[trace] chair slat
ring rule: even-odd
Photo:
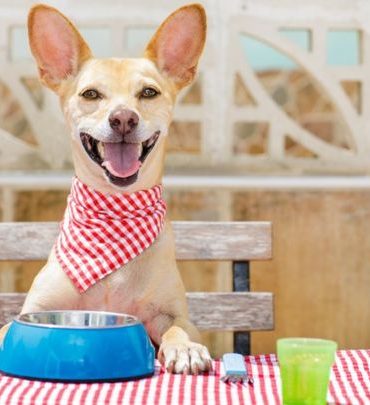
[[[271,293],[198,293],[187,293],[190,318],[200,330],[228,330],[232,331],[243,330],[273,330],[273,297]],[[10,322],[20,311],[25,298],[25,293],[0,293],[0,325]]]
[[[227,293],[213,293],[194,292],[192,293],[187,293],[189,312],[190,318],[199,329],[204,330],[224,330],[237,331],[260,330],[272,330],[274,326],[273,311],[273,293],[257,292],[239,293],[235,292]]]
[[[271,259],[271,244],[272,234],[270,222],[175,222],[173,223],[176,245],[176,255],[178,260],[264,260]],[[47,258],[58,232],[58,224],[53,222],[11,222],[7,223],[0,223],[0,260],[43,260]]]

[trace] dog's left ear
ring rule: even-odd
[[[157,66],[160,71],[168,75],[175,83],[179,89],[189,84],[194,78],[199,58],[202,52],[204,46],[206,35],[206,15],[203,6],[199,4],[192,4],[180,8],[174,12],[163,22],[154,35],[147,46],[144,56],[153,61]]]

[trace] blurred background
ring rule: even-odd
[[[179,97],[168,141],[165,184],[170,217],[174,220],[265,220],[273,222],[274,235],[273,260],[251,264],[251,291],[272,291],[275,295],[275,331],[252,333],[252,353],[274,353],[276,339],[285,336],[308,336],[335,339],[341,348],[370,348],[370,134],[370,2],[357,0],[209,0],[200,2],[206,7],[209,22],[208,39],[196,82]],[[56,97],[40,86],[28,46],[25,25],[28,9],[35,2],[24,0],[0,0],[0,217],[2,221],[58,221],[62,219],[73,170],[66,127]],[[97,57],[139,57],[154,30],[166,16],[186,1],[144,0],[60,0],[46,1],[75,21]],[[231,263],[180,263],[182,275],[188,291],[230,291],[232,287]],[[0,292],[27,291],[42,263],[9,263],[0,263]],[[232,349],[232,335],[228,333],[204,333],[213,356]]]

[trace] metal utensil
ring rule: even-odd
[[[245,363],[244,358],[241,354],[233,353],[227,353],[223,355],[223,362],[225,371],[225,375],[220,379],[227,384],[228,382],[235,383],[241,382],[242,383],[246,382],[249,384],[253,384],[253,378],[248,375],[247,369]]]

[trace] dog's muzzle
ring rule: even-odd
[[[103,142],[94,138],[86,132],[81,132],[80,136],[82,144],[89,157],[103,169],[110,182],[115,185],[121,187],[128,186],[134,183],[137,179],[140,168],[154,147],[160,135],[160,131],[156,131],[151,137],[142,143],[116,142]]]

